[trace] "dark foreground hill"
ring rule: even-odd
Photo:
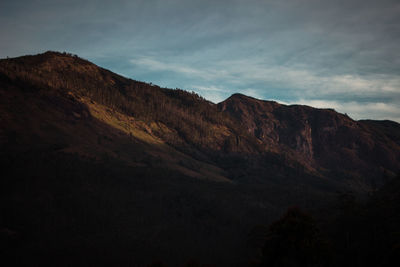
[[[268,223],[277,218],[288,206],[297,205],[311,211],[329,207],[339,192],[353,191],[358,197],[377,188],[396,175],[400,168],[400,125],[387,121],[357,121],[329,109],[317,109],[305,106],[288,106],[236,94],[219,104],[213,104],[194,93],[168,89],[124,78],[75,56],[53,52],[48,52],[40,55],[0,60],[0,155],[2,176],[1,181],[0,253],[17,264],[46,263],[51,264],[144,265],[159,259],[171,265],[181,265],[192,259],[216,265],[243,265],[256,255],[247,244],[250,232],[256,225]]]

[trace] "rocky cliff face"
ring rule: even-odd
[[[235,94],[228,99],[218,104],[219,110],[229,114],[241,123],[245,129],[262,143],[267,151],[282,153],[286,153],[309,168],[316,169],[321,171],[328,170],[335,173],[362,175],[368,176],[372,173],[377,176],[382,175],[383,171],[395,171],[399,169],[399,155],[400,150],[398,136],[391,132],[398,132],[398,124],[393,122],[375,122],[355,121],[345,115],[338,113],[331,109],[317,109],[306,106],[294,105],[288,106],[269,101],[259,100],[239,94]],[[384,130],[376,129],[381,125],[387,125]]]

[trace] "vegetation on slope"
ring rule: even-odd
[[[246,237],[255,225],[270,222],[289,206],[294,205],[313,211],[326,207],[337,195],[336,191],[356,190],[363,191],[374,188],[370,180],[381,181],[383,172],[390,179],[398,167],[398,140],[391,128],[397,129],[397,124],[356,122],[331,110],[318,110],[302,106],[287,106],[237,95],[217,105],[207,101],[196,94],[177,89],[167,89],[121,77],[75,56],[54,52],[0,61],[0,159],[2,172],[0,206],[0,254],[17,265],[47,262],[51,265],[59,265],[62,259],[66,265],[81,263],[84,257],[89,265],[146,264],[158,258],[172,265],[182,264],[192,257],[202,262],[228,266],[247,263]],[[341,173],[331,166],[340,166],[345,160],[351,169]],[[374,150],[385,156],[375,162]],[[368,163],[372,169],[362,170]],[[27,257],[18,258],[21,253]]]

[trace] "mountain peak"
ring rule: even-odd
[[[40,54],[32,55],[27,55],[19,57],[13,58],[1,59],[0,61],[4,64],[10,65],[18,66],[18,69],[22,67],[30,71],[33,69],[41,69],[41,71],[48,71],[51,69],[67,68],[65,67],[73,68],[77,66],[85,65],[86,66],[90,65],[95,66],[94,64],[73,54],[65,52],[49,51]]]
[[[239,93],[235,93],[225,100],[218,104],[220,110],[224,111],[229,110],[234,113],[238,112],[242,113],[251,106],[253,111],[257,109],[261,111],[259,112],[269,111],[282,105],[274,101],[265,100],[261,100],[256,98]]]
[[[243,94],[241,93],[235,93],[231,95],[228,99],[255,99],[251,97]]]
[[[264,102],[273,103],[277,103],[276,101],[268,100],[259,99],[254,97],[250,96],[240,93],[234,93],[228,98],[224,101],[230,100],[237,101],[235,100],[243,101],[247,101]]]

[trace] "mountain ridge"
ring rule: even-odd
[[[167,89],[154,85],[135,81],[115,74],[75,55],[50,51],[43,54],[12,59],[4,59],[0,61],[1,75],[13,83],[28,83],[27,87],[33,88],[37,87],[39,92],[44,92],[41,88],[45,87],[48,92],[65,94],[92,107],[94,102],[131,117],[148,134],[183,152],[210,162],[215,161],[215,154],[219,157],[224,157],[238,153],[253,155],[283,155],[297,169],[299,164],[308,172],[325,176],[328,170],[336,175],[344,170],[344,176],[376,176],[374,183],[380,184],[379,177],[385,172],[395,174],[399,168],[400,147],[396,137],[392,138],[388,130],[376,129],[384,125],[390,128],[400,128],[396,122],[356,121],[331,109],[318,109],[302,105],[286,105],[273,101],[261,100],[238,93],[234,94],[220,103],[214,104],[195,94],[180,90]]]
[[[236,94],[218,104],[211,103],[197,94],[178,89],[168,89],[125,78],[70,54],[49,52],[39,55],[0,60],[0,209],[0,255],[17,266],[62,266],[81,265],[83,259],[91,265],[147,266],[159,258],[171,266],[182,266],[192,258],[218,266],[247,266],[251,260],[260,256],[260,250],[249,247],[249,238],[255,226],[268,224],[277,219],[287,208],[296,205],[308,211],[324,210],[330,215],[342,194],[363,198],[393,178],[400,169],[400,125],[394,122],[382,121],[356,121],[335,111],[296,105],[289,106]]]

